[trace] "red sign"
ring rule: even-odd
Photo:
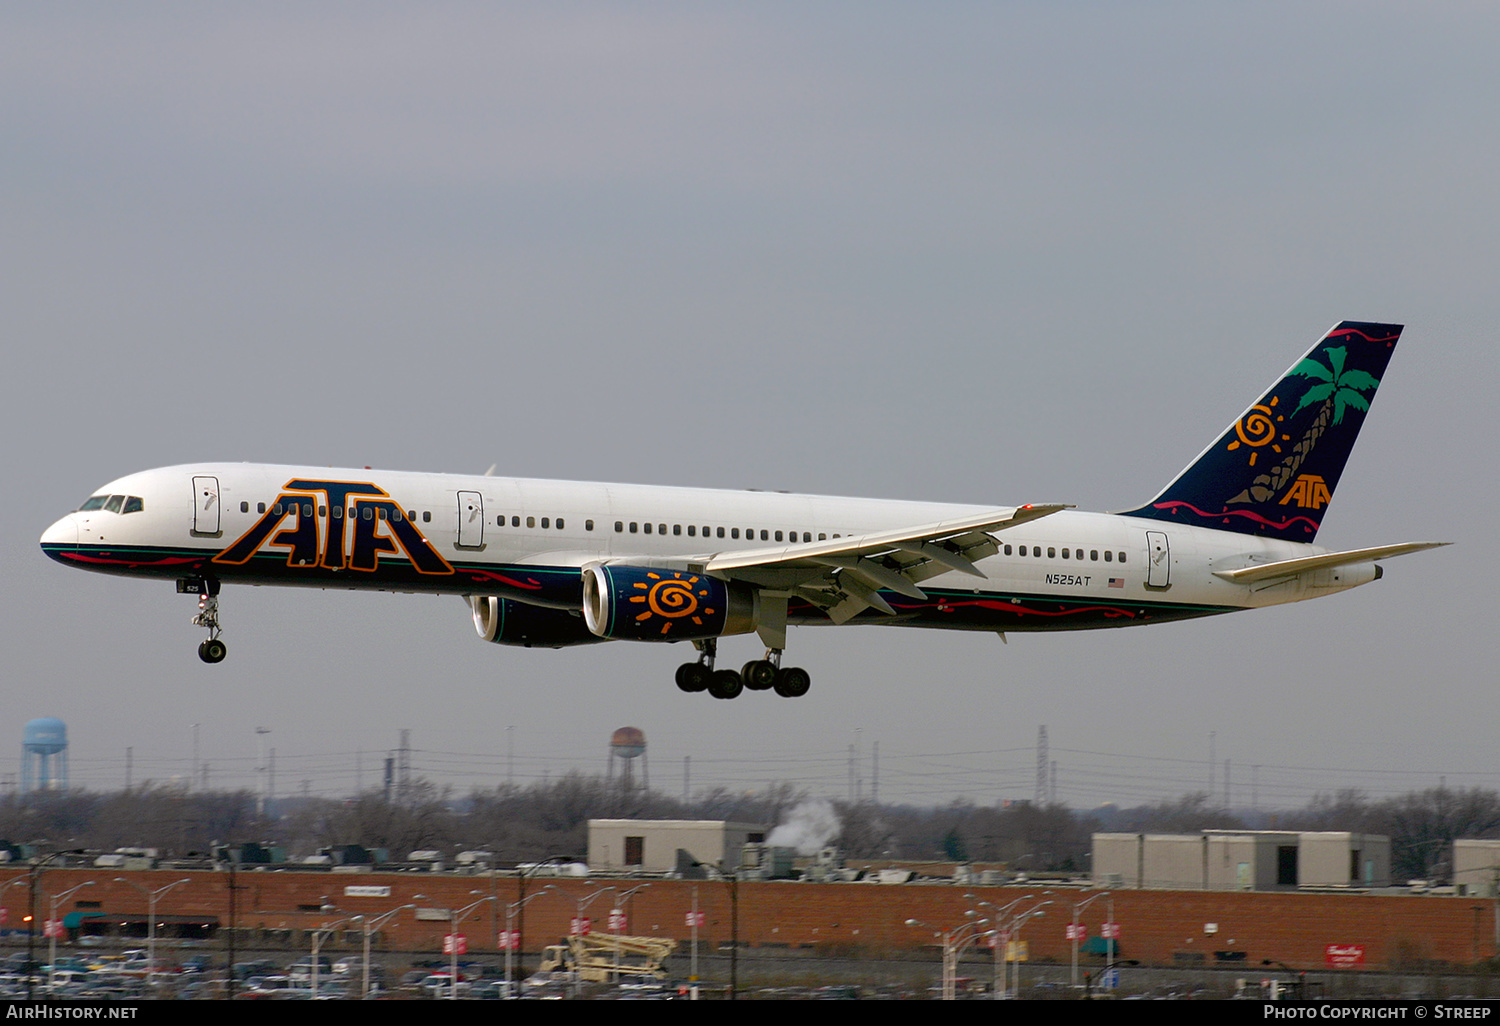
[[[61,938],[66,936],[62,921],[54,919],[49,919],[44,921],[43,936],[47,938]]]
[[[1119,923],[1109,922],[1101,924],[1101,937],[1107,939],[1118,939],[1120,935]]]
[[[570,920],[570,933],[575,936],[585,936],[591,933],[592,925],[592,920],[588,917],[578,917]]]
[[[445,935],[442,949],[444,954],[457,954],[462,955],[467,953],[467,940],[466,935],[456,934]]]
[[[1088,935],[1086,926],[1075,923],[1069,924],[1065,927],[1065,939],[1071,941],[1075,940],[1080,941],[1086,940]]]
[[[515,930],[501,930],[498,935],[498,947],[502,950],[515,950],[519,948],[519,931]]]
[[[688,912],[685,916],[685,926],[691,928],[696,926],[701,927],[705,925],[706,919],[706,914],[702,912]]]
[[[611,910],[608,916],[608,931],[612,933],[620,933],[625,931],[627,924],[627,919],[623,910],[617,908]]]
[[[1365,946],[1357,944],[1327,944],[1325,948],[1325,964],[1330,967],[1342,967],[1361,966],[1365,964]]]
[[[8,908],[0,907],[0,926],[8,922],[9,918]]]

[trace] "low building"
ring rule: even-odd
[[[1329,831],[1207,831],[1182,835],[1103,833],[1093,835],[1093,880],[1100,887],[1147,889],[1190,889],[1224,891],[1293,891],[1306,889],[1386,887],[1390,881],[1390,838],[1381,836]]]
[[[1453,842],[1453,882],[1456,895],[1462,897],[1478,897],[1493,898],[1500,897],[1500,840],[1488,839],[1460,839]]]
[[[629,870],[663,873],[679,868],[678,850],[686,851],[693,862],[736,869],[744,844],[764,842],[766,830],[765,826],[723,821],[598,819],[589,821],[588,862],[592,871],[615,872]]]

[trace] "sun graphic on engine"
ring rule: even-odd
[[[705,607],[700,611],[701,602],[709,596],[708,588],[698,589],[702,578],[677,572],[668,577],[649,571],[646,576],[656,583],[636,583],[632,586],[646,594],[629,596],[630,603],[644,604],[647,608],[635,616],[636,622],[644,624],[658,615],[666,620],[661,629],[662,636],[668,634],[674,621],[687,617],[697,626],[703,626],[702,616],[713,616],[716,610]]]

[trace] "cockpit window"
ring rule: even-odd
[[[113,495],[97,495],[89,498],[79,507],[79,512],[88,511],[103,510],[109,512],[128,514],[145,510],[142,497],[135,496]]]

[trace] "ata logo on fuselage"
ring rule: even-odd
[[[284,484],[282,493],[249,531],[211,559],[215,564],[245,564],[264,547],[287,549],[287,566],[375,572],[382,554],[404,554],[416,571],[423,574],[454,574],[454,569],[427,541],[399,505],[375,484],[295,479]],[[289,518],[295,523],[282,527]]]
[[[1322,477],[1315,475],[1299,475],[1279,504],[1284,505],[1294,503],[1300,508],[1317,510],[1331,500],[1331,493]]]

